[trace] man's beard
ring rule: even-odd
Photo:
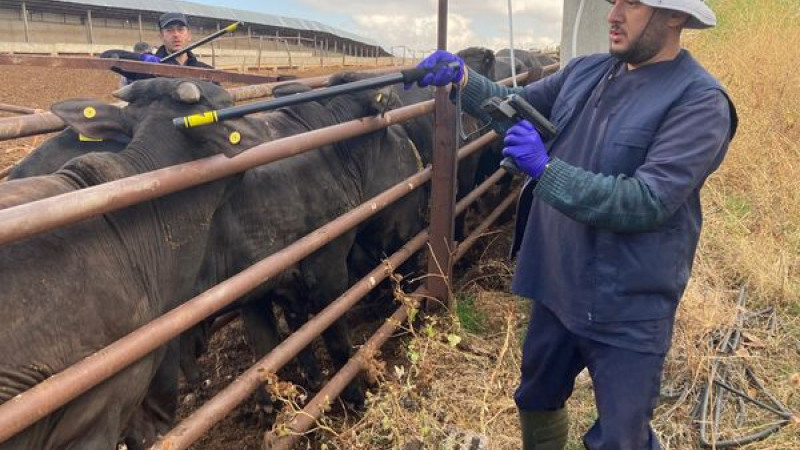
[[[610,48],[610,53],[626,63],[635,65],[640,64],[649,60],[656,56],[663,47],[666,40],[667,29],[657,9],[648,21],[642,33],[629,49],[625,51],[615,51]]]

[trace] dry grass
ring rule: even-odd
[[[774,307],[779,321],[773,330],[760,323],[748,323],[742,347],[731,360],[732,381],[740,377],[742,363],[750,364],[774,396],[794,411],[800,411],[800,300],[800,70],[800,3],[796,0],[718,0],[713,3],[721,24],[713,31],[687,33],[685,43],[694,55],[726,85],[740,113],[739,131],[720,170],[710,178],[704,191],[705,225],[691,281],[680,307],[673,343],[665,371],[664,387],[678,396],[662,400],[653,423],[666,449],[698,448],[697,423],[692,414],[699,393],[707,382],[719,337],[736,321],[736,290],[746,284],[749,290],[748,310]],[[486,435],[491,449],[519,449],[518,427],[512,395],[518,379],[521,343],[528,304],[507,294],[508,270],[497,270],[498,262],[483,262],[489,273],[470,273],[466,276],[483,282],[464,282],[459,296],[470,308],[450,316],[435,318],[420,330],[410,329],[402,347],[408,358],[387,367],[363,417],[336,424],[340,435],[325,434],[320,441],[327,448],[454,449],[451,437],[460,430]],[[573,421],[569,449],[581,449],[580,438],[595,418],[590,379],[580,376],[570,405]],[[800,425],[795,422],[765,440],[743,448],[784,450],[800,448]],[[746,421],[723,416],[725,429],[746,432],[774,419],[749,407]],[[458,334],[463,340],[454,347],[446,337]],[[495,288],[491,292],[479,287],[488,283]]]

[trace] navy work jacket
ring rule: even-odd
[[[676,59],[645,66],[626,73],[620,60],[607,54],[578,58],[554,75],[526,87],[523,94],[532,105],[552,120],[560,132],[550,144],[551,155],[581,169],[606,175],[635,177],[646,185],[670,214],[666,222],[646,232],[621,232],[598,228],[573,220],[532,194],[533,182],[525,186],[520,200],[514,249],[519,249],[517,266],[513,282],[513,292],[545,304],[571,331],[606,343],[645,352],[664,352],[668,349],[676,306],[688,282],[702,221],[699,191],[708,175],[720,165],[736,127],[735,109],[720,85],[684,49]],[[710,126],[703,118],[714,116],[718,126]]]

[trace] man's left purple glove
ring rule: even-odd
[[[428,70],[438,66],[436,71],[429,72],[421,79],[416,83],[420,87],[426,87],[430,85],[437,86],[446,86],[452,83],[459,83],[464,79],[465,75],[464,61],[459,57],[451,53],[444,50],[437,50],[421,61],[416,67]],[[453,68],[446,65],[453,62],[458,62],[459,68]],[[408,83],[405,88],[410,89],[412,85]]]
[[[502,152],[504,156],[508,156],[513,158],[520,169],[534,179],[540,178],[544,171],[546,165],[549,161],[546,148],[539,134],[528,120],[522,120],[510,128],[506,133],[504,141],[505,146]]]
[[[141,53],[139,59],[144,62],[156,63],[160,63],[160,59],[158,56],[148,53]]]

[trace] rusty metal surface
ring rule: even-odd
[[[4,118],[0,119],[0,141],[24,137],[51,132],[58,131],[64,128],[65,124],[61,119],[51,112],[43,112],[14,117]]]
[[[449,284],[452,273],[452,263],[451,258],[454,233],[454,210],[456,190],[456,151],[455,108],[448,99],[448,92],[443,88],[438,88],[436,94],[435,127],[434,135],[433,172],[430,207],[430,218],[431,237],[428,252],[428,276],[426,280],[426,288],[430,294],[444,304],[449,303]]]
[[[278,79],[273,76],[269,76],[228,72],[223,70],[207,69],[168,64],[160,64],[118,59],[106,59],[86,57],[64,57],[29,55],[0,54],[0,65],[10,65],[76,69],[85,69],[108,70],[112,68],[118,68],[130,72],[148,74],[165,77],[193,78],[217,82],[250,83],[258,83],[273,82]]]
[[[433,105],[433,100],[386,112],[384,115],[359,119],[258,145],[232,158],[219,155],[177,165],[32,202],[0,210],[0,244],[11,242],[55,228],[75,223],[90,217],[115,210],[243,171],[247,169],[301,153],[334,142],[376,130],[431,112]]]
[[[175,337],[281,272],[291,265],[324,246],[348,230],[356,226],[408,193],[418,188],[430,178],[431,169],[425,169],[307,235],[280,251],[264,259],[161,316],[106,347],[0,405],[0,442],[4,441],[52,412]]]
[[[425,286],[430,295],[443,304],[449,304],[449,284],[452,273],[451,251],[453,247],[454,227],[454,213],[456,190],[456,114],[454,105],[449,101],[449,94],[446,87],[437,87],[435,94],[434,133],[434,151],[432,157],[433,176],[431,188],[430,215],[430,227],[431,237],[428,249],[428,275]],[[448,4],[447,0],[438,0],[437,49],[447,49],[447,18]]]
[[[21,106],[2,103],[0,103],[0,111],[2,111],[19,114],[32,114],[41,112],[45,112],[43,110]]]

